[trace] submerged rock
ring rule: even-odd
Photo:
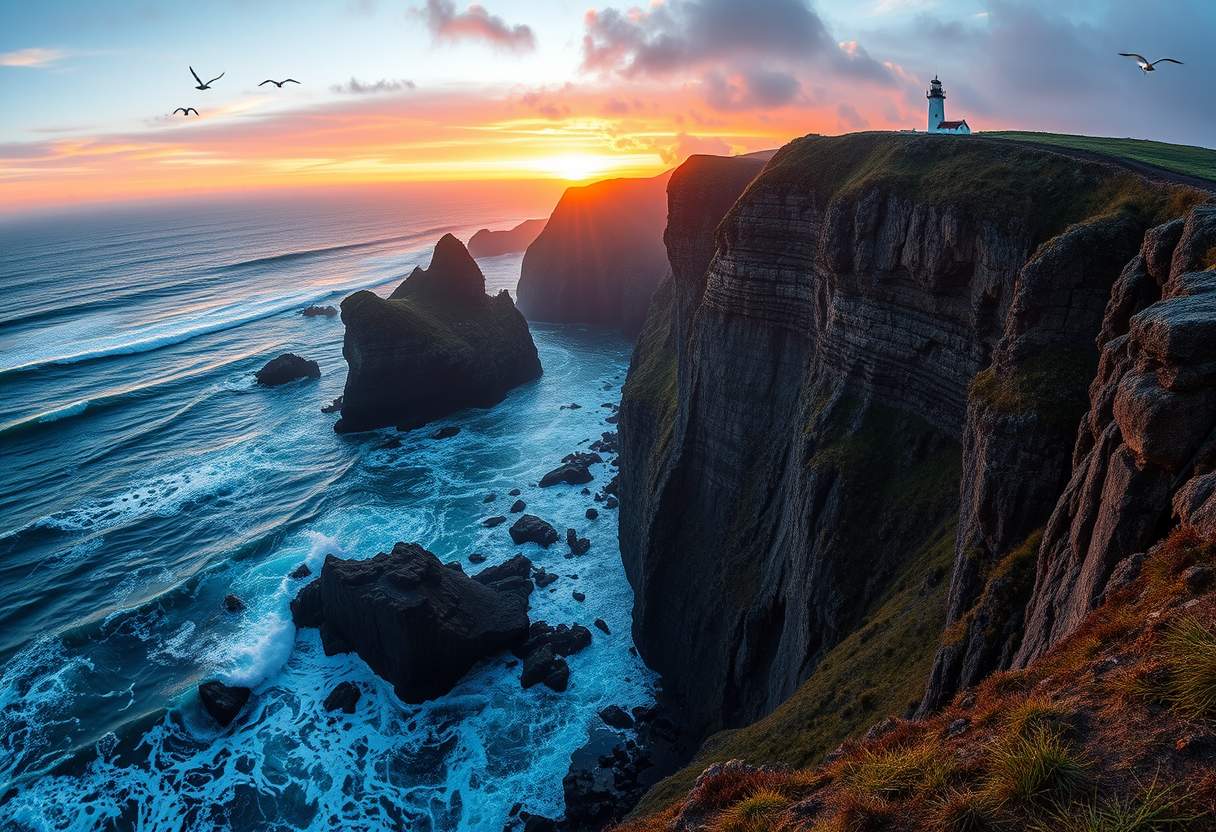
[[[511,506],[509,510],[511,514],[512,513],[519,513],[525,510],[527,504],[521,499],[517,499]]]
[[[534,542],[546,549],[559,539],[558,533],[552,525],[535,515],[524,514],[510,528],[509,533],[515,544],[520,545],[527,542]]]
[[[319,305],[311,305],[300,311],[300,314],[305,317],[333,317],[337,315],[338,311],[334,306],[328,305],[323,306]]]
[[[361,697],[361,691],[359,687],[350,681],[345,681],[338,684],[325,699],[323,705],[326,711],[340,710],[348,714],[353,714]]]
[[[305,563],[301,563],[289,573],[288,577],[296,580],[308,577],[312,574],[310,567]]]
[[[199,685],[198,690],[201,703],[209,715],[222,727],[226,727],[235,719],[250,697],[252,689],[242,686],[231,686],[212,679]]]
[[[432,436],[433,439],[441,440],[453,437],[460,433],[461,428],[454,426],[446,426],[436,431]]]
[[[270,387],[279,386],[300,379],[319,379],[321,374],[318,362],[290,353],[285,353],[271,360],[255,373],[256,382],[260,385]]]
[[[532,563],[521,556],[471,577],[443,565],[433,554],[414,543],[397,543],[390,553],[381,553],[368,560],[344,560],[328,554],[318,579],[304,588],[290,606],[297,626],[319,626],[326,655],[354,651],[380,676],[390,682],[400,699],[413,704],[445,694],[478,661],[523,640],[528,634],[527,606],[532,584],[528,577]]]
[[[447,234],[437,244],[429,269],[417,268],[386,300],[369,291],[359,291],[342,301],[342,319],[346,326],[343,353],[349,366],[341,417],[334,429],[340,432],[363,431],[391,424],[409,430],[466,407],[489,407],[501,401],[512,388],[541,376],[541,366],[526,322],[505,290],[493,299],[486,296],[484,276],[461,242]]]
[[[332,400],[330,404],[321,406],[321,412],[325,414],[330,414],[338,412],[341,410],[342,402],[342,396],[338,396]]]
[[[227,594],[223,600],[223,606],[226,611],[234,614],[242,612],[246,609],[246,604],[237,596],[233,594]]]
[[[598,714],[602,721],[607,725],[614,728],[623,729],[633,728],[634,724],[634,719],[623,709],[619,706],[615,705],[610,705],[600,710]]]

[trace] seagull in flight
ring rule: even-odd
[[[1146,73],[1155,71],[1155,65],[1159,63],[1166,62],[1182,65],[1184,62],[1171,58],[1163,58],[1156,61],[1149,62],[1145,57],[1137,53],[1119,53],[1120,56],[1129,57],[1135,59],[1141,70]]]
[[[200,115],[196,108],[190,107],[183,108],[179,107],[173,111],[173,114],[180,112],[185,116],[189,116],[192,112],[196,116]]]
[[[218,76],[215,77],[204,83],[195,71],[190,66],[190,72],[198,83],[195,89],[202,90],[210,89],[211,84],[223,77],[224,73],[223,72]]]
[[[285,83],[293,83],[300,84],[300,82],[292,78],[288,78],[281,81],[277,81],[272,79],[268,79],[258,84],[259,87],[269,83],[275,84],[277,88],[282,88]]]

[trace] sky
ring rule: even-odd
[[[575,182],[611,176],[656,174],[696,152],[728,154],[771,148],[808,133],[925,128],[927,83],[936,73],[945,84],[947,119],[966,118],[973,130],[1019,129],[1132,137],[1206,146],[1216,145],[1216,55],[1216,0],[655,0],[636,5],[612,0],[325,0],[212,0],[202,3],[0,0],[0,213],[65,205],[373,182],[559,179]],[[1118,51],[1184,60],[1146,76]],[[191,65],[205,81],[224,72],[209,90],[196,90]],[[258,82],[287,77],[301,81],[278,88]],[[176,107],[196,107],[200,116],[172,114]]]

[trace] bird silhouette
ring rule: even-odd
[[[1135,59],[1140,69],[1146,73],[1155,71],[1155,65],[1159,63],[1166,62],[1182,65],[1184,62],[1171,58],[1163,58],[1156,61],[1149,62],[1145,57],[1137,53],[1120,53],[1118,55]]]
[[[211,88],[210,85],[224,76],[223,72],[218,76],[215,77],[204,83],[195,71],[190,66],[190,72],[198,83],[195,89],[202,90],[206,90]]]
[[[293,83],[300,84],[300,82],[292,78],[288,78],[281,81],[277,81],[273,79],[268,79],[258,84],[259,87],[271,82],[278,88],[282,88],[285,83]]]
[[[200,115],[196,108],[190,107],[183,108],[179,107],[173,111],[173,114],[177,114],[179,112],[188,117],[192,112],[196,116]]]

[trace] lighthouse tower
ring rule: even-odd
[[[945,94],[941,81],[935,76],[930,83],[930,87],[926,94],[928,102],[928,120],[927,129],[929,133],[967,134],[971,132],[966,120],[956,121],[946,121],[944,109]]]

